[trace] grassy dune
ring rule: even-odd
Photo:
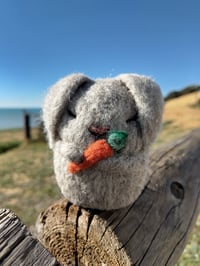
[[[199,127],[200,123],[200,108],[197,107],[198,97],[200,101],[200,92],[198,93],[193,93],[183,96],[182,97],[173,99],[167,102],[166,101],[164,116],[164,121],[173,121],[174,126],[180,127],[184,130],[190,130]]]
[[[33,130],[33,140],[25,143],[22,130],[9,130],[7,131],[0,131],[0,147],[4,147],[10,143],[19,143],[20,145],[12,147],[5,152],[0,153],[0,208],[9,208],[16,212],[23,222],[29,226],[33,226],[39,213],[57,199],[61,197],[60,192],[56,184],[53,172],[52,155],[45,142],[38,140],[38,134],[37,130]],[[169,142],[195,128],[200,127],[200,109],[196,103],[200,95],[194,93],[171,100],[166,103],[163,119],[163,128],[154,146],[155,147],[161,144]],[[199,219],[194,230],[189,243],[180,261],[179,266],[200,265],[200,219]]]
[[[182,135],[185,134],[193,129],[200,127],[200,105],[198,105],[198,101],[200,101],[200,92],[196,93],[196,92],[184,96],[167,101],[165,105],[163,119],[163,128],[156,143],[157,144],[169,142]]]

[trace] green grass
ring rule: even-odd
[[[0,141],[0,154],[3,153],[4,153],[10,150],[18,147],[21,143],[20,141],[12,141],[8,142],[2,143]]]
[[[178,266],[199,266],[200,264],[200,220],[198,220],[194,229],[191,235],[186,247],[177,265]]]

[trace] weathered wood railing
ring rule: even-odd
[[[160,148],[152,153],[150,163],[150,181],[137,201],[130,206],[119,210],[107,212],[103,211],[87,210],[83,208],[75,206],[63,199],[50,206],[46,211],[42,212],[37,222],[37,229],[38,237],[43,244],[55,257],[62,265],[133,265],[152,266],[175,265],[177,261],[182,253],[189,235],[198,215],[200,207],[200,128],[170,145]],[[12,253],[12,236],[7,241],[7,236],[2,229],[2,220],[0,215],[0,263],[6,259],[8,260]],[[15,238],[15,231],[13,228],[13,242]],[[57,265],[39,263],[36,265]],[[9,248],[9,253],[4,252]],[[20,245],[20,241],[16,242]]]
[[[33,238],[26,227],[13,212],[8,210],[2,209],[0,211],[0,265],[6,266],[10,266],[14,265],[16,266],[23,265],[30,266],[35,265],[42,266],[53,266],[60,265],[56,260],[42,245],[37,239]]]

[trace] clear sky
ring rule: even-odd
[[[0,0],[0,107],[40,107],[48,87],[62,77],[73,72],[82,72],[92,78],[113,76],[127,72],[143,74],[153,77],[160,85],[164,95],[173,90],[177,90],[191,84],[200,84],[200,0],[88,0]]]

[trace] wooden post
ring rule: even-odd
[[[200,207],[200,129],[193,132],[189,135],[165,147],[160,148],[152,153],[150,162],[150,181],[136,202],[125,208],[113,211],[102,211],[88,210],[71,204],[64,199],[57,202],[41,213],[36,224],[38,237],[44,245],[57,259],[63,265],[106,265],[123,266],[121,265],[160,266],[169,265],[174,266],[181,255],[187,242],[188,236],[196,220]]]
[[[25,138],[26,140],[30,140],[31,138],[30,122],[30,115],[28,113],[24,112],[24,130]]]

